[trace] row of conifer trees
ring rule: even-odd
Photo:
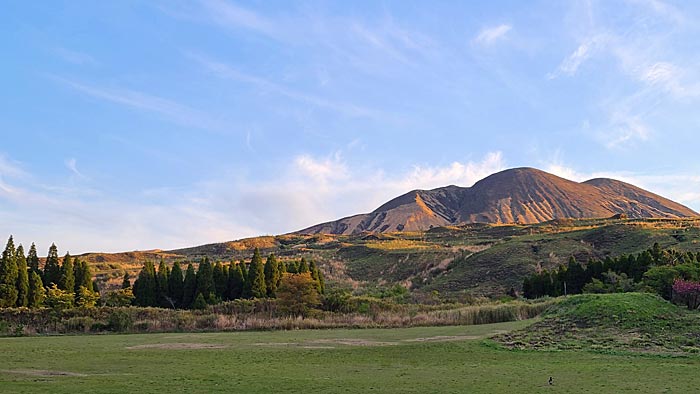
[[[193,263],[189,263],[184,273],[180,262],[175,262],[171,268],[162,260],[157,270],[152,262],[146,262],[132,286],[127,272],[124,277],[122,288],[132,287],[135,306],[153,306],[171,308],[201,308],[208,304],[214,304],[224,301],[246,298],[274,298],[284,273],[297,274],[309,273],[319,294],[325,291],[324,277],[313,261],[304,260],[285,262],[278,261],[274,254],[270,254],[264,263],[259,251],[256,247],[250,263],[234,262],[227,264],[218,263],[212,264],[206,256],[200,263],[196,271]]]
[[[81,300],[89,298],[92,304],[96,298],[93,288],[92,274],[88,263],[72,257],[68,254],[60,261],[57,247],[53,243],[49,249],[43,269],[40,268],[40,262],[34,242],[25,256],[23,245],[16,246],[11,235],[0,258],[0,307],[42,307],[48,294],[60,295],[63,302],[70,305],[79,304]]]

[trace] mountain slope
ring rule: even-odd
[[[310,227],[298,233],[355,234],[362,232],[422,231],[435,227],[472,223],[510,223],[533,224],[561,218],[601,218],[623,213],[631,218],[676,218],[698,216],[696,212],[682,205],[627,183],[610,179],[595,179],[580,183],[575,182],[532,168],[516,168],[503,171],[487,177],[468,188],[451,186],[428,190],[414,190],[390,201],[370,213],[357,215]]]

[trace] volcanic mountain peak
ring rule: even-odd
[[[389,201],[370,213],[357,215],[307,228],[299,233],[352,234],[367,231],[373,232],[418,231],[440,226],[471,223],[512,223],[531,224],[561,218],[597,218],[623,214],[633,218],[671,218],[697,216],[696,212],[682,205],[627,183],[611,179],[599,178],[580,183],[574,182],[534,168],[522,167],[502,171],[491,175],[477,182],[471,187],[448,186],[430,190],[414,190]]]

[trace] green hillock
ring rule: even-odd
[[[644,293],[620,293],[618,294],[586,294],[566,297],[543,314],[540,321],[522,330],[500,336],[495,339],[505,346],[512,349],[567,350],[576,349],[600,351],[615,351],[624,350],[657,353],[700,353],[700,313],[677,306],[656,295]]]

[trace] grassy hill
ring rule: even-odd
[[[587,294],[568,297],[556,304],[543,314],[542,320],[522,330],[498,337],[498,341],[510,348],[548,350],[560,350],[583,349],[603,351],[613,351],[626,350],[657,353],[700,353],[700,313],[682,308],[668,302],[655,295],[640,293],[621,293],[619,294]]]
[[[424,232],[368,233],[351,235],[297,234],[259,237],[176,250],[106,254],[92,253],[81,257],[93,264],[103,281],[116,286],[125,270],[135,275],[143,260],[196,261],[204,256],[220,261],[249,260],[255,247],[260,248],[263,254],[274,253],[283,260],[306,258],[316,260],[329,282],[361,290],[400,284],[418,292],[429,293],[435,291],[444,296],[458,296],[466,293],[479,296],[501,296],[511,288],[519,289],[524,276],[533,273],[538,267],[551,268],[567,261],[571,255],[583,262],[593,258],[641,252],[657,242],[664,248],[697,251],[700,244],[700,219],[600,219],[578,220],[562,219],[539,224],[527,225],[503,225],[475,224],[434,228]]]

